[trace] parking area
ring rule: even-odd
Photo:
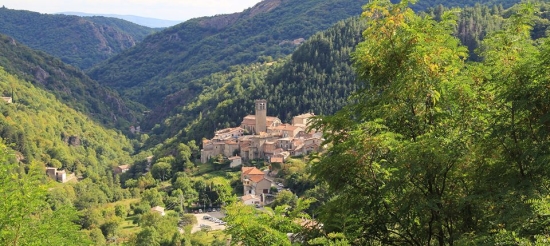
[[[207,219],[208,217],[213,218],[220,219],[224,217],[224,215],[220,212],[211,212],[207,213],[200,213],[194,214],[196,217],[198,222],[197,224],[193,226],[192,233],[196,232],[201,230],[201,225],[207,229],[210,225],[209,229],[212,230],[223,230],[225,229],[225,225],[219,225],[221,224],[216,222],[212,219]]]

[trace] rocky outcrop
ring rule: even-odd
[[[207,28],[212,28],[220,30],[232,25],[241,19],[245,19],[252,18],[257,15],[269,12],[278,7],[284,0],[265,0],[252,7],[240,13],[227,14],[204,18],[199,21],[199,26]]]

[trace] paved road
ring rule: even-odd
[[[225,229],[225,225],[220,225],[217,223],[207,220],[206,220],[202,218],[206,215],[217,218],[223,218],[224,216],[222,213],[218,212],[211,212],[209,213],[202,213],[194,214],[197,219],[198,223],[193,226],[191,233],[193,233],[201,230],[200,225],[202,224],[211,226],[212,230],[223,230]]]

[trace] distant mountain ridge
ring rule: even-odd
[[[296,48],[294,40],[306,39],[317,32],[328,28],[338,21],[361,14],[361,7],[368,1],[343,0],[293,1],[289,0],[265,0],[239,13],[192,19],[152,35],[136,46],[91,69],[88,73],[91,77],[110,87],[117,89],[121,94],[152,108],[162,103],[163,98],[180,90],[201,90],[187,83],[191,81],[228,68],[233,65],[248,64],[265,59],[278,58],[291,54]]]
[[[79,12],[62,12],[56,14],[70,15],[74,15],[82,17],[89,17],[100,16],[105,17],[116,18],[124,20],[143,26],[153,28],[164,28],[176,25],[184,21],[172,20],[168,20],[153,18],[139,16],[131,15],[104,14],[95,14]]]
[[[90,17],[86,18],[75,16],[42,14],[35,12],[20,10],[13,10],[3,7],[0,11],[0,33],[5,34],[34,49],[43,51],[59,58],[64,62],[82,69],[86,69],[135,45],[156,30],[119,19],[103,17]]]

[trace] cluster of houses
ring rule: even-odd
[[[201,162],[205,163],[210,159],[222,155],[231,161],[230,167],[235,167],[248,160],[263,159],[272,163],[277,162],[282,163],[290,156],[298,156],[307,154],[320,148],[322,141],[322,134],[319,132],[307,130],[308,124],[314,114],[308,113],[293,117],[292,124],[283,124],[279,118],[267,116],[267,104],[266,100],[255,100],[255,115],[249,115],[244,118],[240,127],[223,129],[215,132],[214,138],[207,140],[203,140],[201,152]]]

